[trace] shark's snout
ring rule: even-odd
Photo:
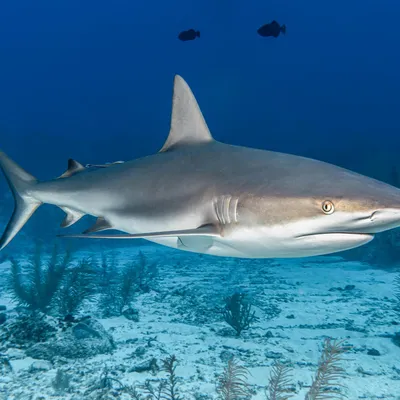
[[[371,229],[368,231],[371,233],[375,233],[380,232],[394,228],[400,226],[400,209],[389,208],[391,209],[379,209],[373,212],[369,218],[370,222]]]

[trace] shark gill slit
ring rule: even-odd
[[[235,198],[230,195],[225,195],[215,199],[214,204],[214,208],[218,222],[222,225],[226,225],[238,222],[237,217],[237,212],[238,198]]]
[[[227,196],[225,199],[224,204],[224,210],[226,214],[226,220],[229,225],[231,222],[231,220],[229,212],[229,205],[232,197],[231,196]]]

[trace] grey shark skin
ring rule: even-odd
[[[127,162],[102,165],[105,168],[87,168],[75,161],[69,160],[68,170],[57,179],[41,183],[1,152],[0,165],[15,197],[15,210],[0,242],[1,249],[7,245],[41,204],[46,203],[60,206],[67,214],[61,226],[68,227],[87,214],[98,217],[96,224],[82,234],[66,235],[71,237],[132,239],[143,238],[166,246],[194,252],[224,256],[255,258],[284,257],[300,257],[332,253],[360,246],[372,240],[375,233],[400,226],[400,190],[381,182],[324,162],[293,155],[224,144],[213,139],[191,90],[181,77],[176,76],[174,82],[173,106],[170,132],[166,142],[159,153]],[[120,230],[121,234],[97,233],[108,229]]]

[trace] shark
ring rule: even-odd
[[[60,227],[69,227],[86,215],[97,217],[96,222],[82,233],[72,233],[60,236],[78,238],[131,240],[141,238],[169,247],[191,252],[221,256],[247,258],[291,258],[329,254],[361,246],[371,241],[376,234],[400,226],[400,189],[374,179],[326,162],[291,154],[225,144],[213,138],[193,93],[183,78],[177,74],[174,79],[170,131],[165,143],[157,153],[129,161],[85,166],[71,158],[67,169],[60,177],[47,181],[39,181],[1,151],[0,166],[11,189],[15,202],[14,211],[0,241],[0,249],[4,249],[41,204],[51,204],[59,207],[67,214]]]

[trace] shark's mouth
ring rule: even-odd
[[[317,254],[327,254],[335,252],[347,250],[364,245],[373,240],[374,235],[370,233],[348,232],[323,232],[317,233],[304,234],[296,237],[296,241],[298,241],[300,247],[313,251]]]
[[[296,239],[309,238],[318,238],[338,240],[338,241],[342,240],[371,240],[375,237],[373,233],[363,232],[313,232],[315,233],[303,234],[296,236]]]

